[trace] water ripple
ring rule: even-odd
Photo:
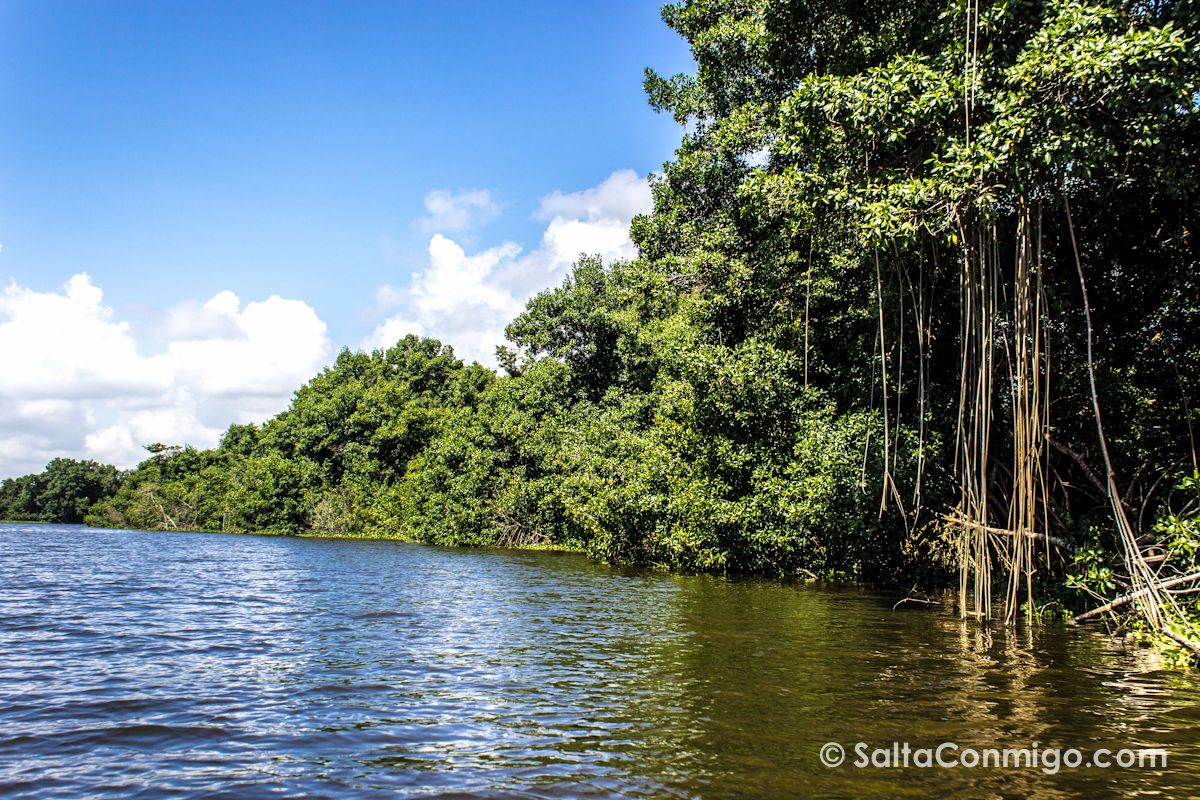
[[[993,775],[988,773],[903,774],[904,794],[915,797],[1197,796],[1200,687],[1191,677],[1161,671],[1142,654],[1122,651],[1105,638],[1059,629],[990,632],[938,613],[891,612],[890,598],[854,590],[611,570],[565,554],[452,550],[399,543],[91,530],[70,526],[6,526],[0,532],[0,795],[17,798],[457,798],[878,796],[897,792],[896,774],[825,770],[815,758],[822,741],[953,740],[986,746],[1043,741],[1158,745],[1171,748],[1171,769],[1148,772]]]

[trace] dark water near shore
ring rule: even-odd
[[[432,797],[1011,798],[1200,797],[1200,678],[1159,669],[1152,657],[1085,631],[1057,628],[990,632],[929,607],[892,611],[893,596],[859,590],[612,570],[569,554],[444,549],[403,543],[94,530],[68,526],[0,527],[0,796],[86,798]],[[1162,747],[1168,752],[1167,768],[1066,769],[1052,776],[1035,769],[855,769],[853,744],[907,742],[915,749],[953,741],[961,747]],[[846,766],[822,767],[817,751],[831,740],[851,750]]]

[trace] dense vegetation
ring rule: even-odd
[[[581,548],[607,561],[700,570],[833,575],[877,581],[938,582],[959,571],[962,607],[989,614],[993,586],[1004,593],[1006,616],[1033,605],[1036,587],[1069,583],[1089,595],[1145,585],[1148,576],[1195,571],[1196,429],[1200,402],[1200,272],[1196,244],[1200,150],[1198,7],[1194,0],[842,3],[823,0],[695,0],[664,8],[664,19],[692,45],[695,75],[645,78],[651,103],[687,127],[676,156],[653,181],[655,210],[632,224],[638,260],[605,264],[583,257],[563,285],[535,297],[508,329],[504,377],[460,362],[441,343],[409,337],[387,351],[348,353],[297,392],[290,409],[261,426],[234,425],[214,451],[160,447],[87,517],[95,525],[396,536],[449,544],[540,544]]]
[[[4,480],[0,485],[0,520],[72,523],[80,523],[94,503],[114,495],[120,486],[121,475],[115,467],[88,460],[78,461],[67,458],[56,458],[49,463],[43,472]]]

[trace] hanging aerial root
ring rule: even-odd
[[[1126,572],[1133,590],[1127,596],[1152,631],[1169,639],[1195,654],[1200,656],[1200,633],[1178,606],[1142,552],[1127,516],[1124,503],[1117,487],[1104,429],[1095,374],[1093,344],[1093,326],[1086,283],[1069,200],[1063,198],[1070,239],[1081,290],[1086,328],[1087,370],[1098,439],[1105,466],[1107,494],[1121,545]],[[1191,637],[1180,634],[1178,630],[1190,631]]]

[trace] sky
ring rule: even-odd
[[[143,445],[155,442],[212,447],[230,423],[261,422],[285,408],[294,390],[331,362],[339,350],[384,348],[410,332],[442,339],[461,357],[491,366],[505,325],[533,293],[558,284],[580,253],[631,258],[628,222],[651,207],[646,177],[670,158],[682,135],[675,121],[648,108],[641,86],[644,67],[670,75],[692,67],[685,43],[661,22],[658,3],[641,0],[258,2],[87,0],[4,0],[0,10],[0,478],[39,471],[52,457],[88,458],[128,468],[146,456]]]

